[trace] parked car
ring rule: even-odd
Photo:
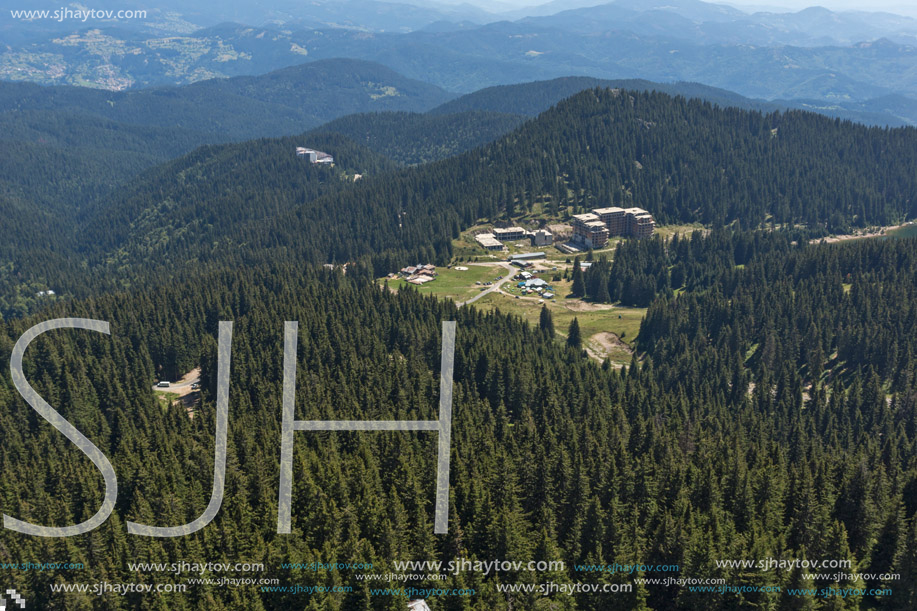
[[[160,381],[157,385],[158,388],[169,388],[171,385],[169,381]]]

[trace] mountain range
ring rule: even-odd
[[[118,90],[196,82],[214,78],[262,74],[307,61],[343,57],[379,62],[405,76],[457,93],[468,93],[485,87],[576,75],[607,79],[640,78],[658,82],[695,81],[765,100],[800,100],[809,106],[876,112],[870,101],[889,96],[917,97],[917,19],[877,12],[834,12],[818,7],[792,13],[765,12],[747,13],[730,7],[691,0],[650,3],[627,0],[567,10],[557,3],[529,11],[536,14],[490,13],[470,6],[400,5],[370,0],[346,0],[342,2],[280,3],[270,13],[259,13],[239,2],[217,7],[166,5],[146,20],[28,21],[11,18],[12,2],[6,2],[0,14],[0,79],[52,84],[70,84]]]
[[[0,0],[0,26],[5,38],[28,40],[30,36],[64,32],[86,24],[108,27],[114,25],[139,32],[166,34],[186,34],[196,29],[231,22],[260,26],[282,26],[286,29],[347,29],[370,32],[406,33],[433,27],[474,27],[506,20],[585,32],[596,30],[620,29],[645,34],[659,34],[701,42],[815,46],[856,43],[886,37],[912,42],[917,34],[917,19],[880,11],[833,11],[817,6],[798,11],[780,10],[743,10],[726,4],[689,0],[668,0],[664,2],[647,2],[643,0],[587,0],[580,2],[563,0],[522,8],[513,8],[498,4],[447,3],[423,0],[317,0],[308,3],[280,0],[264,5],[237,0],[215,4],[204,4],[163,0],[154,6],[135,0],[100,0],[87,7],[78,3],[57,3],[50,0],[35,0],[26,7],[12,0]],[[104,11],[134,10],[146,12],[142,18],[124,19],[73,16],[28,20],[28,28],[14,27],[22,18],[14,18],[12,11],[28,10],[75,11],[85,8]]]
[[[538,206],[552,209],[554,216],[611,203],[651,209],[660,223],[740,224],[753,227],[765,222],[801,223],[813,230],[843,231],[852,226],[887,223],[913,215],[915,130],[870,128],[797,111],[767,113],[717,106],[702,100],[659,93],[597,87],[565,99],[534,119],[486,110],[458,110],[483,105],[471,100],[427,114],[409,113],[348,116],[298,136],[208,146],[141,172],[121,185],[106,183],[104,168],[82,157],[71,158],[74,172],[48,165],[58,177],[59,194],[93,192],[84,202],[46,197],[35,170],[15,165],[30,182],[18,185],[23,196],[0,198],[7,225],[16,229],[0,250],[0,257],[13,267],[2,275],[48,284],[71,295],[121,287],[128,277],[167,276],[187,266],[231,261],[238,266],[275,262],[342,262],[368,258],[383,272],[398,260],[447,260],[452,239],[479,219],[513,218]],[[296,156],[296,146],[310,146],[333,154],[335,167],[314,166]],[[408,155],[417,133],[427,133],[413,153],[424,165],[400,169],[391,157]],[[481,100],[496,108],[494,91]],[[795,180],[800,168],[805,168],[806,183]]]
[[[187,153],[200,146],[267,137],[294,136],[307,132],[342,135],[402,165],[420,164],[453,156],[490,142],[580,91],[596,87],[660,92],[688,98],[699,98],[720,106],[765,112],[801,108],[869,124],[902,125],[917,121],[906,100],[895,95],[854,107],[765,102],[695,83],[660,84],[641,80],[606,80],[578,77],[494,87],[459,97],[437,87],[403,77],[376,63],[332,58],[284,69],[261,76],[211,80],[180,87],[165,87],[117,92],[75,87],[0,82],[0,190],[8,199],[6,204],[25,214],[31,209],[66,217],[108,194],[148,169]]]
[[[136,176],[139,172],[204,145],[263,137],[299,134],[345,114],[381,111],[425,111],[455,97],[440,88],[402,77],[381,65],[355,60],[335,59],[301,65],[259,76],[209,80],[182,87],[165,87],[116,92],[78,87],[46,87],[28,83],[0,83],[0,190],[19,201],[58,202],[59,209],[78,207]],[[79,181],[82,187],[74,190],[70,175]],[[23,163],[32,169],[23,172]]]

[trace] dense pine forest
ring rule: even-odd
[[[414,165],[448,158],[488,143],[519,126],[527,118],[518,114],[484,111],[466,111],[449,114],[389,113],[370,113],[346,116],[328,123],[317,129],[319,133],[327,131],[341,134],[401,164]]]
[[[0,114],[19,111],[39,111],[50,117],[76,115],[85,120],[103,119],[128,125],[171,130],[179,129],[216,136],[220,142],[295,134],[318,126],[325,122],[347,114],[377,111],[425,111],[455,97],[436,86],[407,78],[378,63],[344,58],[334,58],[295,65],[257,76],[209,79],[184,86],[161,86],[121,91],[109,91],[85,87],[61,86],[47,87],[25,82],[0,82]]]
[[[617,79],[611,80],[588,77],[563,77],[550,80],[488,87],[447,102],[431,110],[429,114],[450,114],[471,111],[483,111],[518,114],[535,117],[563,100],[588,89],[621,89],[631,91],[662,93],[673,97],[680,96],[700,99],[722,107],[730,107],[767,112],[772,112],[780,109],[778,105],[750,99],[726,90],[691,82],[661,83],[638,79]]]
[[[591,266],[583,273],[583,297],[599,303],[618,302],[627,306],[648,307],[659,294],[671,298],[675,291],[703,289],[763,256],[773,253],[785,253],[806,239],[807,231],[752,232],[721,229],[708,233],[692,232],[688,238],[675,234],[670,241],[657,236],[650,240],[633,240],[619,242],[610,261],[606,254],[585,257],[593,259]]]
[[[575,564],[680,564],[683,576],[725,576],[729,582],[816,588],[838,584],[806,584],[801,572],[717,570],[717,558],[847,558],[858,571],[901,574],[900,581],[867,584],[894,588],[893,597],[830,600],[832,609],[910,609],[917,598],[917,406],[912,329],[917,315],[917,240],[887,240],[841,245],[762,248],[754,260],[674,299],[656,299],[639,334],[643,360],[619,371],[602,366],[515,318],[463,309],[404,290],[396,295],[377,289],[358,268],[347,275],[286,266],[209,274],[170,286],[55,306],[40,317],[78,316],[110,321],[112,336],[65,330],[41,337],[30,350],[26,375],[38,391],[110,456],[122,482],[115,514],[99,531],[72,539],[38,539],[3,531],[1,548],[18,557],[64,557],[85,563],[88,575],[127,580],[126,561],[233,557],[265,562],[269,573],[302,584],[350,585],[347,595],[296,596],[202,587],[185,597],[70,597],[67,608],[223,608],[398,609],[404,602],[367,593],[370,585],[346,573],[289,573],[279,563],[305,560],[366,562],[389,568],[393,559],[564,559],[569,569],[550,576],[554,582],[578,581]],[[458,320],[450,531],[435,537],[431,530],[435,441],[424,433],[300,433],[296,438],[293,536],[275,534],[283,320],[301,323],[296,416],[301,419],[435,419],[440,320]],[[41,523],[64,524],[91,515],[100,501],[100,478],[90,463],[19,400],[5,371],[0,387],[6,443],[0,451],[5,512]],[[234,320],[227,497],[215,522],[201,533],[178,539],[155,540],[125,535],[124,520],[166,525],[188,522],[203,511],[212,476],[216,322],[220,320]],[[629,597],[557,596],[553,609],[706,609],[798,608],[787,593],[703,595],[678,587],[638,587]],[[149,388],[158,372],[172,377],[200,362],[204,370],[204,402],[193,418],[152,398]],[[510,608],[493,584],[540,579],[535,574],[502,574],[489,580],[465,573],[450,577],[449,587],[475,587],[479,596],[441,598],[440,609]],[[33,320],[4,323],[0,349],[4,363],[15,340]],[[47,573],[14,583],[41,602],[54,575]],[[536,608],[538,596],[515,595],[512,608]],[[599,581],[622,577],[588,574]]]
[[[217,268],[252,258],[253,244],[243,252],[234,232],[287,212],[291,206],[354,187],[355,174],[362,172],[366,179],[396,171],[397,164],[337,134],[328,133],[301,138],[265,139],[249,143],[199,148],[193,153],[147,171],[106,200],[81,206],[54,206],[43,213],[34,203],[10,198],[10,233],[0,250],[7,267],[0,279],[0,315],[8,317],[25,314],[42,305],[31,291],[52,288],[72,296],[86,296],[121,287],[161,281],[160,272],[174,263],[173,254],[192,250],[196,259],[212,258],[205,253],[215,251]],[[294,155],[296,147],[304,144],[336,151],[335,168],[314,166]],[[145,195],[157,193],[157,203],[152,207]],[[249,187],[243,191],[232,184],[243,180]],[[335,219],[324,209],[327,220],[316,222],[333,223]],[[307,230],[318,232],[313,224]],[[175,274],[175,267],[165,277]]]

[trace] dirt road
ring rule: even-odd
[[[192,388],[192,384],[199,383],[200,381],[201,369],[198,367],[185,374],[182,379],[176,382],[172,382],[169,388],[160,388],[154,385],[152,390],[176,395],[182,397],[196,391]]]
[[[506,271],[502,279],[492,285],[466,301],[457,303],[458,307],[473,303],[489,293],[499,290],[502,285],[511,280],[514,268],[508,262],[497,262],[499,263],[487,264],[467,264],[470,265],[474,265],[496,267],[503,267]]]

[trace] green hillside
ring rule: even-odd
[[[623,89],[648,92],[655,91],[675,96],[698,98],[726,107],[733,107],[770,112],[781,109],[777,105],[758,100],[753,100],[725,90],[694,83],[658,83],[637,79],[622,79],[612,80],[587,77],[563,77],[550,80],[488,87],[452,100],[432,110],[433,114],[445,114],[471,110],[481,110],[537,116],[562,100],[588,89],[602,88]]]
[[[0,113],[11,110],[61,110],[73,114],[94,116],[129,124],[185,129],[194,132],[220,134],[224,141],[257,137],[286,135],[300,132],[346,114],[388,110],[423,111],[443,103],[454,96],[437,87],[404,77],[377,63],[350,59],[329,59],[302,64],[261,75],[207,80],[181,87],[160,87],[123,91],[108,91],[66,86],[44,87],[31,84],[0,82]]]
[[[888,130],[866,127],[799,112],[766,115],[735,109],[719,109],[700,101],[647,93],[590,90],[565,101],[492,144],[431,164],[393,172],[393,165],[340,137],[302,137],[210,147],[151,172],[98,205],[68,242],[87,263],[89,272],[113,281],[153,269],[167,273],[191,262],[260,261],[343,262],[371,256],[380,273],[401,267],[403,259],[444,261],[450,257],[452,238],[481,219],[511,219],[530,210],[535,203],[562,221],[569,212],[604,205],[633,205],[649,210],[660,223],[739,224],[743,226],[803,224],[811,232],[838,231],[848,227],[884,224],[914,215],[916,132],[911,128]],[[292,149],[307,144],[329,151],[339,162],[334,169],[304,167]],[[69,274],[61,281],[78,284]]]
[[[456,155],[489,143],[519,126],[526,118],[520,115],[486,111],[466,111],[452,114],[426,113],[378,113],[351,115],[329,122],[315,131],[339,133],[402,164],[413,165],[435,161]]]

